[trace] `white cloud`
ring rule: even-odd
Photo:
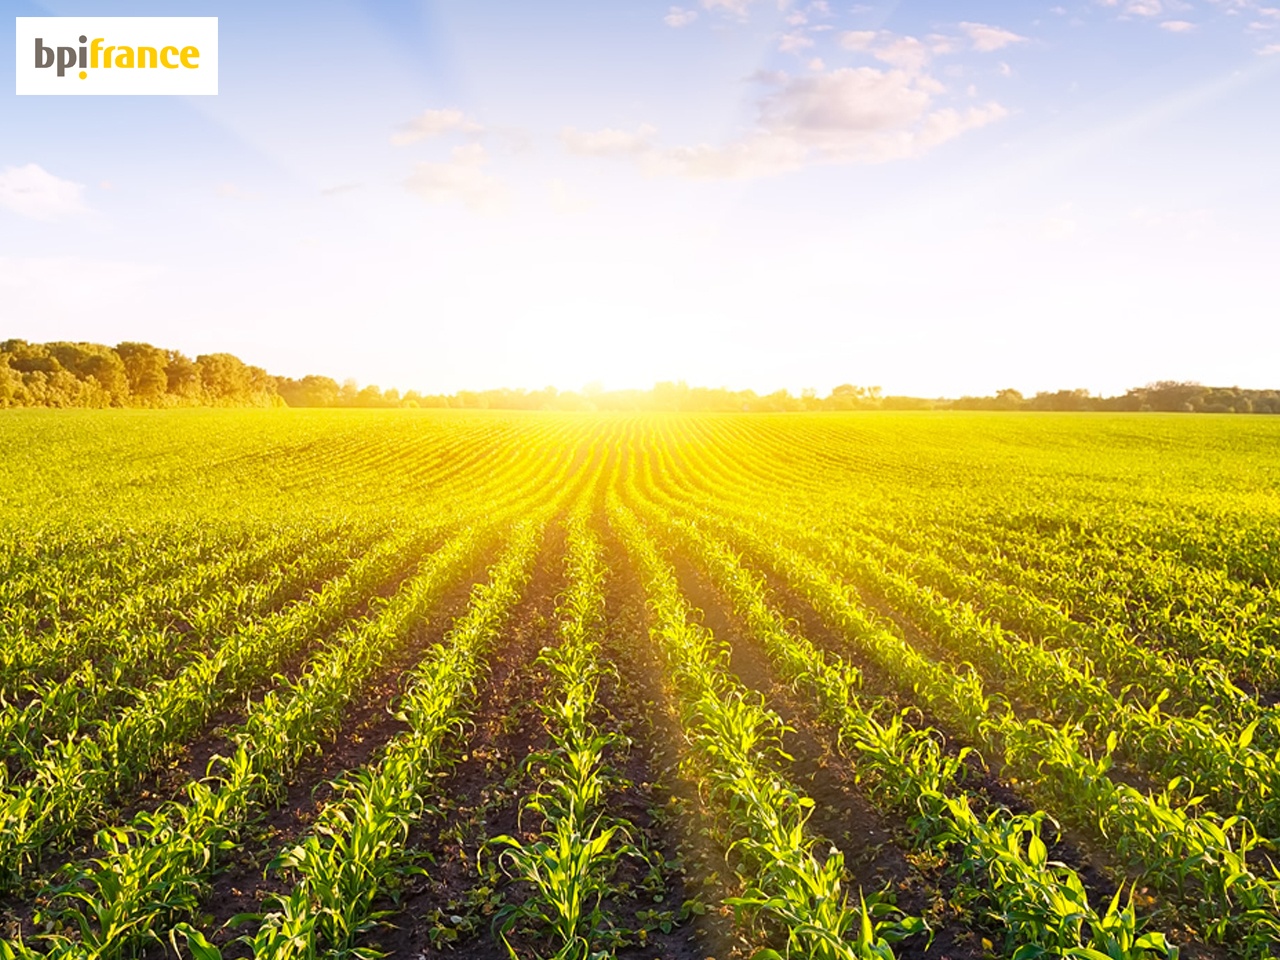
[[[462,111],[455,109],[427,110],[401,127],[399,131],[391,136],[390,141],[394,146],[403,146],[429,138],[452,132],[477,133],[484,129],[481,125],[466,118]]]
[[[1258,52],[1260,55],[1267,56],[1280,54],[1280,43],[1275,43],[1262,47]]]
[[[697,11],[685,9],[677,6],[672,6],[663,18],[663,23],[670,27],[677,28],[686,26],[696,20],[698,15]]]
[[[839,43],[846,49],[854,51],[865,51],[870,50],[878,35],[876,31],[865,30],[861,31],[849,31],[842,34]]]
[[[928,64],[933,52],[931,48],[912,36],[897,36],[888,32],[864,31],[849,31],[840,35],[839,44],[847,50],[869,53],[877,59],[896,67],[912,71],[921,71]]]
[[[743,179],[768,176],[801,168],[806,161],[806,150],[802,145],[785,137],[761,133],[724,146],[704,144],[651,153],[642,158],[644,170],[651,175],[684,177],[692,179]]]
[[[782,173],[818,163],[876,163],[917,156],[965,132],[1001,119],[1008,111],[994,103],[961,111],[950,108],[934,109],[931,101],[941,88],[932,78],[901,69],[887,71],[867,67],[840,69],[814,76],[774,78],[775,90],[760,101],[757,128],[725,146],[701,145],[645,153],[641,159],[649,173],[697,178],[746,178]]]
[[[752,0],[702,0],[702,7],[709,11],[721,10],[739,17],[747,16]]]
[[[569,152],[580,155],[599,156],[612,156],[639,155],[650,149],[650,141],[657,131],[655,127],[646,124],[640,126],[633,132],[608,128],[597,131],[580,131],[573,128],[564,128],[561,133],[561,141]]]
[[[844,49],[871,54],[877,59],[892,66],[914,71],[922,71],[933,57],[957,52],[959,42],[954,38],[939,34],[930,34],[922,41],[911,35],[896,35],[888,31],[860,30],[841,33],[838,41]]]
[[[1196,27],[1194,23],[1183,20],[1169,20],[1161,23],[1160,27],[1166,31],[1178,33],[1184,33],[1194,31]]]
[[[857,139],[869,132],[904,126],[916,121],[923,115],[930,101],[930,92],[902,71],[882,71],[871,68],[847,68],[834,71],[828,76],[789,79],[761,103],[760,126],[774,134],[783,134],[814,147],[843,151],[849,137]]]
[[[905,36],[892,39],[871,51],[876,58],[893,66],[913,71],[923,70],[928,63],[932,53],[926,46],[914,37]]]
[[[798,34],[786,34],[781,39],[779,46],[780,52],[787,53],[800,53],[814,45],[814,41],[808,37]]]
[[[408,189],[430,203],[460,201],[473,210],[481,212],[495,212],[505,205],[506,191],[502,181],[483,170],[488,161],[488,154],[481,144],[470,144],[454,148],[449,163],[419,163],[405,184]]]
[[[1155,17],[1161,15],[1164,9],[1161,0],[1131,0],[1125,7],[1125,13],[1146,17]]]
[[[757,101],[757,121],[751,128],[723,143],[705,143],[663,148],[652,142],[657,130],[647,125],[632,131],[609,129],[586,132],[567,127],[560,136],[570,153],[593,156],[632,157],[649,175],[700,178],[746,178],[772,175],[822,163],[874,163],[917,156],[965,132],[1002,119],[1008,112],[996,102],[959,110],[934,103],[947,89],[927,68],[933,56],[958,50],[958,39],[933,33],[923,40],[886,31],[865,30],[840,33],[838,42],[844,49],[871,55],[889,68],[868,66],[830,70],[820,57],[806,60],[807,75],[792,77],[785,73],[761,73],[754,78],[769,88]],[[995,49],[1026,39],[997,27],[970,23],[962,26],[976,49]],[[786,34],[781,40],[783,52],[800,53],[813,44],[800,34]],[[811,3],[805,10],[824,13],[826,9]],[[730,0],[714,0],[728,9]]]
[[[952,53],[957,51],[957,41],[953,38],[939,34],[931,34],[926,39],[930,52],[935,55],[943,55]]]
[[[998,50],[1015,43],[1025,42],[1027,38],[1006,29],[995,26],[973,22],[961,22],[959,26],[971,40],[974,49],[980,52],[990,52]]]
[[[85,211],[82,198],[84,185],[56,177],[33,162],[21,167],[9,167],[0,172],[0,206],[22,216],[39,220],[54,220]]]

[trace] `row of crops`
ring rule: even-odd
[[[1280,954],[1280,584],[1277,430],[1268,424],[1204,418],[867,414],[784,417],[209,411],[137,412],[17,411],[0,426],[0,957],[523,957],[901,957],[1258,958]]]

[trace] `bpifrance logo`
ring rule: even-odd
[[[16,92],[20,95],[216,95],[218,91],[218,19],[214,17],[17,17],[16,22],[17,65]]]

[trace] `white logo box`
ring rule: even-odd
[[[216,95],[218,91],[218,17],[16,17],[16,94],[24,95]]]

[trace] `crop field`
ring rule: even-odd
[[[396,411],[5,411],[0,433],[0,958],[566,958],[1073,958],[1265,957],[1280,955],[1280,427],[1272,418],[1099,414],[579,415]]]

